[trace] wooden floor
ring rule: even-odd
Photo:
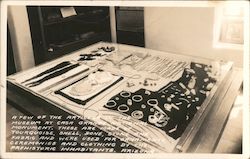
[[[225,128],[220,141],[219,142],[215,152],[218,153],[242,153],[242,140],[243,118],[243,96],[241,93],[237,98],[231,111],[229,116],[228,121]]]
[[[237,98],[234,105],[228,118],[228,120],[224,130],[222,134],[222,136],[215,151],[215,153],[240,153],[242,152],[241,148],[242,146],[242,127],[243,129],[242,120],[242,116],[243,112],[242,109],[243,101],[243,97],[241,93]],[[9,142],[11,137],[10,130],[10,122],[11,118],[9,118],[13,115],[21,115],[22,113],[13,107],[9,105],[7,105],[7,137],[7,147],[9,146]]]

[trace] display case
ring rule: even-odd
[[[103,131],[111,134],[115,137],[147,153],[156,152],[160,153],[171,152],[194,152],[200,148],[204,148],[199,144],[207,144],[214,147],[219,137],[226,119],[231,107],[230,101],[234,99],[242,81],[241,72],[234,74],[233,63],[225,61],[217,61],[169,53],[127,45],[100,42],[69,55],[63,57],[23,72],[8,76],[8,81],[9,89],[20,89],[39,99],[67,112],[78,116],[83,119],[93,122],[95,126]],[[204,140],[211,137],[215,140]],[[208,123],[217,119],[216,123]],[[234,75],[240,77],[235,80]],[[234,89],[229,89],[234,85]],[[206,151],[212,151],[212,148]],[[229,92],[230,98],[227,97]]]
[[[117,42],[119,43],[126,44],[143,47],[145,46],[144,27],[144,8],[142,7],[115,7],[116,19],[116,24]]]
[[[110,24],[109,7],[95,6],[88,7],[76,6],[41,6],[35,7],[31,6],[27,6],[28,12],[32,38],[34,47],[35,60],[37,64],[47,61],[66,54],[73,51],[87,46],[94,43],[101,41],[111,41]]]

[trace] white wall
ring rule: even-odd
[[[19,71],[27,69],[32,67],[35,65],[34,60],[33,50],[29,24],[28,18],[27,11],[25,6],[9,6],[8,9],[8,13],[7,18],[10,31],[10,34],[12,43],[14,58],[17,72],[18,71]]]
[[[213,36],[214,14],[214,8],[212,7],[199,8],[177,7],[145,7],[145,43],[147,48],[178,53],[183,54],[201,57],[214,59],[218,59],[229,60],[234,61],[236,66],[241,67],[243,66],[243,51],[239,50],[222,48],[213,48]]]

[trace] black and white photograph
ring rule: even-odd
[[[132,158],[167,158],[173,155],[177,158],[190,157],[197,154],[199,158],[209,157],[232,158],[249,158],[249,76],[249,1],[188,1],[184,2],[148,1],[85,1],[19,1],[2,1],[1,7],[1,158]]]

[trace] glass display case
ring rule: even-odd
[[[31,6],[27,6],[31,32],[36,64],[41,63],[50,60],[68,53],[79,49],[100,41],[111,41],[110,26],[109,7],[104,7],[100,6],[96,7],[90,6],[92,7],[84,6],[86,7],[64,6],[41,6],[35,7]]]

